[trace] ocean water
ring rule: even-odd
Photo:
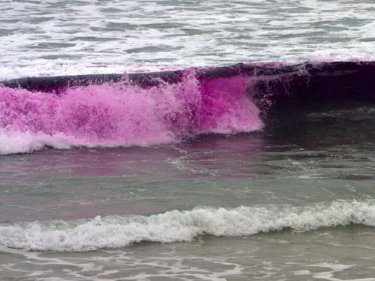
[[[375,27],[373,16],[375,8],[372,0],[309,0],[303,1],[273,0],[233,1],[229,3],[220,0],[198,1],[191,0],[125,1],[118,0],[114,1],[69,0],[63,1],[33,1],[1,0],[0,6],[3,15],[0,19],[1,53],[0,78],[40,75],[51,75],[137,71],[196,66],[223,65],[243,61],[275,61],[298,62],[312,60],[330,59],[374,58],[373,50],[375,37]]]
[[[375,280],[375,141],[375,104],[363,104],[351,107],[336,107],[270,122],[264,109],[274,101],[265,99],[261,105],[253,100],[254,79],[240,75],[204,80],[197,78],[196,67],[229,65],[241,62],[287,64],[309,61],[372,60],[375,43],[375,4],[371,1],[218,1],[88,1],[0,1],[0,81],[19,77],[108,73],[124,73],[124,82],[68,88],[61,93],[50,93],[0,87],[0,280],[48,281],[65,280]],[[126,80],[127,73],[183,69],[181,81],[142,87]]]

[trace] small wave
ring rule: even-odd
[[[85,251],[106,248],[120,248],[144,241],[167,243],[182,241],[191,241],[199,235],[226,236],[248,236],[263,232],[278,231],[285,229],[290,229],[298,231],[307,231],[327,227],[344,226],[352,224],[359,224],[367,226],[375,226],[375,201],[369,200],[365,201],[336,201],[332,202],[300,207],[284,205],[280,206],[274,205],[249,207],[243,206],[231,209],[221,208],[197,208],[185,211],[174,210],[159,214],[147,216],[134,216],[122,217],[118,216],[98,217],[89,220],[29,222],[0,225],[0,245],[12,248],[31,250],[72,251]]]

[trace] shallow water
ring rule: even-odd
[[[208,135],[174,144],[140,148],[45,150],[29,154],[5,156],[1,157],[1,243],[13,248],[2,248],[0,261],[3,280],[140,280],[287,280],[374,280],[373,254],[375,216],[374,187],[374,125],[371,110],[361,110],[310,115],[306,120],[285,128],[286,131],[271,129],[253,133],[234,135]],[[12,247],[28,249],[48,249],[53,251],[31,252]],[[172,210],[185,210],[186,214],[169,212]],[[18,222],[40,220],[28,225]],[[323,119],[326,126],[320,126]]]
[[[197,206],[232,207],[262,204],[284,204],[301,205],[333,200],[361,200],[373,198],[374,170],[374,122],[371,114],[361,116],[348,112],[348,121],[343,117],[328,122],[324,116],[325,126],[321,126],[320,118],[310,117],[312,120],[284,128],[286,132],[268,130],[246,134],[228,135],[205,135],[178,143],[146,147],[99,149],[44,150],[30,154],[2,156],[0,160],[1,173],[2,201],[0,216],[0,221],[21,221],[59,219],[74,219],[114,214],[119,215],[139,214],[146,215],[177,209],[188,210]]]
[[[286,232],[272,233],[243,238],[203,237],[190,243],[159,244],[145,243],[129,248],[118,250],[106,250],[82,253],[53,253],[12,251],[12,253],[0,254],[0,260],[5,277],[3,280],[51,280],[250,280],[372,280],[375,273],[373,252],[374,234],[371,228],[354,226],[347,228],[341,228],[303,233]]]

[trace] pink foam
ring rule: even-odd
[[[247,132],[259,129],[262,125],[258,115],[258,111],[246,93],[249,83],[248,78],[240,76],[228,78],[221,78],[199,82],[193,71],[187,70],[181,83],[172,84],[163,84],[147,89],[124,83],[96,85],[68,89],[60,95],[37,92],[32,93],[26,90],[0,87],[0,131],[13,132],[48,136],[62,135],[74,138],[74,144],[86,146],[115,146],[148,145],[175,141],[184,136],[213,132],[224,133]]]
[[[259,112],[247,94],[247,90],[250,86],[251,78],[240,76],[234,76],[236,77],[222,78],[218,78],[201,82],[201,109],[199,117],[199,126],[198,131],[208,133],[212,132],[225,133],[247,132],[259,129],[262,125],[259,116],[258,118]]]

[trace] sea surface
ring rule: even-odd
[[[72,88],[60,95],[0,87],[0,281],[141,280],[341,280],[375,281],[375,105],[367,105],[314,112],[269,126],[247,93],[251,90],[251,80],[240,77],[219,80],[203,90],[191,67],[232,65],[239,62],[291,64],[312,61],[374,60],[375,36],[375,3],[371,1],[287,1],[82,1],[0,1],[0,80],[23,77],[101,73],[125,73],[178,69],[185,69],[181,82],[145,88],[126,83]]]

